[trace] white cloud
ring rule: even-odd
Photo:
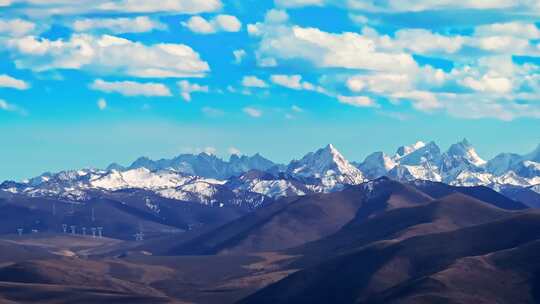
[[[241,49],[238,49],[233,51],[234,61],[235,64],[241,64],[244,58],[247,54],[245,50]]]
[[[250,116],[251,117],[256,118],[260,118],[263,114],[264,113],[260,110],[252,107],[247,107],[243,109],[243,112]]]
[[[275,58],[268,57],[264,58],[259,58],[259,56],[258,55],[257,65],[260,67],[266,67],[264,68],[271,67],[276,67],[278,64]]]
[[[255,76],[245,76],[242,81],[242,85],[246,87],[262,88],[266,88],[269,86],[268,85],[264,80],[260,79]]]
[[[372,37],[358,33],[348,32],[338,34],[326,32],[316,28],[307,28],[279,23],[264,22],[251,25],[250,30],[251,35],[261,39],[257,51],[257,59],[271,58],[283,61],[299,59],[307,61],[319,67],[328,68],[335,68],[402,71],[417,67],[417,65],[411,54],[398,50],[387,48],[380,43],[380,37]]]
[[[511,80],[505,77],[494,75],[490,75],[486,74],[479,79],[468,76],[461,81],[461,84],[476,91],[482,92],[501,93],[501,94],[508,93],[512,92],[512,84]]]
[[[393,0],[389,1],[371,0],[348,0],[346,5],[352,9],[366,10],[371,11],[394,12],[415,12],[433,10],[456,9],[501,9],[518,8],[523,9],[524,7],[534,8],[534,1],[524,0],[464,0],[460,1],[446,0]],[[333,0],[327,1],[327,3],[331,3]]]
[[[407,101],[418,111],[430,112],[441,109],[455,116],[472,117],[495,117],[501,119],[512,119],[518,117],[535,117],[540,110],[540,105],[536,102],[540,97],[540,75],[540,69],[531,64],[518,65],[513,62],[512,56],[519,55],[540,57],[540,31],[536,24],[519,22],[494,24],[476,28],[472,35],[444,34],[418,29],[400,29],[393,36],[380,34],[374,29],[364,26],[360,32],[331,33],[315,28],[300,27],[290,24],[285,12],[275,10],[268,14],[264,22],[248,25],[249,34],[260,41],[255,56],[260,66],[263,59],[270,58],[279,66],[287,70],[301,62],[306,62],[317,68],[323,68],[324,80],[318,81],[339,89],[344,83],[350,91],[361,96],[346,96],[342,93],[336,93],[339,102],[360,106],[378,105],[371,98],[383,98],[394,102]],[[420,66],[412,55],[416,54],[449,60],[454,66],[449,72],[425,64]],[[271,82],[294,89],[300,89],[303,83],[298,74],[294,77],[272,77]],[[357,71],[357,75],[348,77],[330,72],[329,68],[343,68]],[[471,111],[474,116],[458,110],[459,103]]]
[[[271,75],[271,81],[276,84],[285,87],[295,90],[299,90],[316,91],[322,93],[326,92],[322,87],[316,86],[310,82],[302,81],[302,75]]]
[[[193,32],[201,34],[210,34],[220,32],[237,32],[241,30],[242,24],[235,16],[229,15],[219,15],[209,20],[207,20],[200,16],[194,16],[190,18],[187,22],[183,22],[182,25],[186,27]]]
[[[392,97],[398,99],[402,99],[411,101],[414,108],[421,111],[428,112],[441,108],[443,106],[435,94],[430,92],[424,91],[409,91],[407,92],[401,92],[393,94]]]
[[[108,93],[118,93],[125,96],[145,96],[149,97],[154,96],[166,97],[172,95],[168,87],[163,84],[159,83],[142,83],[138,82],[130,81],[108,82],[101,79],[96,79],[90,86],[92,89]]]
[[[205,12],[212,12],[221,9],[222,5],[221,1],[217,0],[207,0],[203,1],[195,0],[171,0],[156,2],[157,1],[139,0],[124,0],[120,1],[110,1],[100,5],[101,9],[110,11],[131,12],[141,13],[150,12],[163,12],[178,13],[195,14]]]
[[[390,48],[395,48],[409,50],[415,53],[422,54],[427,54],[439,52],[450,53],[454,53],[462,48],[466,40],[464,37],[458,35],[456,36],[449,36],[433,33],[430,31],[422,29],[406,29],[397,31],[395,35],[395,40],[390,42],[392,44]]]
[[[275,5],[279,7],[288,8],[300,7],[307,6],[321,6],[323,5],[325,1],[323,0],[275,0]]]
[[[369,97],[365,96],[346,96],[340,95],[338,96],[337,97],[338,101],[344,104],[346,104],[357,107],[378,107],[378,104]]]
[[[137,33],[150,32],[156,30],[163,30],[167,29],[167,26],[159,21],[153,20],[146,16],[141,16],[133,18],[90,18],[77,20],[70,25],[76,32],[106,31],[114,34],[129,33]]]
[[[228,150],[229,154],[234,155],[241,155],[241,151],[238,148],[234,147],[230,147]]]
[[[0,109],[2,110],[9,111],[13,111],[15,108],[16,107],[8,103],[4,100],[0,99]]]
[[[0,110],[11,112],[14,112],[24,116],[27,115],[27,112],[23,109],[13,104],[7,102],[7,101],[0,99]]]
[[[98,109],[102,111],[106,109],[108,105],[106,100],[102,98],[97,101],[97,103]]]
[[[29,34],[34,31],[36,27],[35,23],[21,19],[0,19],[0,36],[6,35],[4,36],[18,37],[23,36]]]
[[[514,22],[509,22],[507,23],[496,23],[485,25],[480,26],[475,28],[474,34],[479,37],[494,36],[510,36],[523,38],[530,39],[540,39],[540,30],[537,25],[532,23]]]
[[[267,12],[267,13],[265,17],[265,22],[267,23],[276,24],[285,23],[289,18],[288,14],[283,10],[272,9]]]
[[[188,46],[181,44],[162,43],[151,45],[146,45],[126,39],[108,35],[104,35],[97,37],[86,34],[73,34],[69,40],[51,40],[29,36],[8,40],[7,47],[15,53],[15,63],[18,68],[24,68],[36,71],[43,71],[61,69],[82,69],[102,74],[125,75],[137,77],[159,78],[178,77],[202,77],[210,70],[207,63],[201,60],[198,53]]]
[[[209,92],[209,90],[208,86],[202,86],[198,84],[192,83],[189,82],[184,80],[177,83],[181,91],[181,95],[184,100],[188,102],[192,100],[191,94],[197,92]]]
[[[347,81],[347,86],[352,92],[368,91],[381,94],[399,91],[407,91],[412,89],[413,85],[411,77],[406,73],[375,73],[371,74],[359,75],[351,77]]]
[[[30,86],[28,83],[22,80],[17,79],[5,74],[1,74],[3,75],[0,75],[0,87],[11,88],[21,90],[27,90]]]
[[[196,14],[214,12],[220,10],[223,6],[220,0],[171,0],[159,1],[137,0],[81,0],[77,1],[67,0],[56,0],[52,1],[44,0],[11,0],[11,2],[24,4],[23,8],[20,9],[24,14],[41,17],[45,17],[55,15],[66,15],[103,14],[121,14],[140,13],[138,14],[153,13],[182,14]]]
[[[359,25],[363,25],[368,24],[369,20],[366,16],[358,14],[350,14],[349,17],[353,22]]]
[[[474,10],[498,10],[526,16],[533,15],[538,15],[540,12],[540,5],[538,1],[524,0],[464,0],[460,1],[448,0],[390,0],[386,1],[376,0],[274,0],[277,6],[285,8],[293,8],[305,6],[320,6],[333,5],[351,10],[385,13],[417,12],[428,11],[455,10],[467,9]]]
[[[443,102],[447,110],[452,116],[471,119],[492,118],[508,121],[521,117],[540,118],[540,108],[534,104],[527,104],[517,103],[513,100],[514,96],[489,95],[481,94],[441,94],[439,97]]]

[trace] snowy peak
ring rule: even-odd
[[[443,181],[447,183],[453,183],[458,178],[463,180],[465,175],[470,181],[470,176],[475,176],[475,180],[481,180],[476,178],[479,173],[483,173],[485,170],[486,161],[479,157],[473,146],[469,142],[469,141],[465,139],[458,143],[451,145],[447,152],[443,154],[442,161],[440,166],[441,174],[444,178]]]
[[[321,180],[323,186],[326,190],[335,189],[347,184],[352,185],[362,183],[364,178],[360,170],[351,164],[334,146],[330,144],[323,148],[308,154],[298,161],[293,161],[288,165],[287,173],[294,177],[303,178],[312,178]]]
[[[425,142],[419,141],[415,143],[415,144],[407,146],[402,146],[397,149],[395,157],[397,159],[403,158],[403,157],[416,151],[426,146]]]
[[[460,142],[452,145],[449,149],[446,154],[451,157],[461,158],[466,161],[475,166],[480,167],[488,163],[479,156],[474,148],[471,144],[467,139],[464,139]]]
[[[20,183],[6,182],[0,184],[0,190],[34,197],[52,197],[77,201],[87,201],[99,195],[107,195],[116,191],[148,191],[162,197],[205,204],[225,204],[257,206],[269,198],[338,191],[349,185],[356,185],[365,182],[366,178],[373,179],[386,176],[402,181],[423,180],[443,182],[449,184],[463,186],[486,185],[498,190],[508,186],[532,187],[540,192],[540,147],[528,154],[522,155],[508,153],[499,155],[487,163],[479,156],[470,142],[465,139],[453,145],[444,154],[435,142],[426,143],[421,141],[409,146],[400,147],[393,157],[381,152],[372,153],[357,167],[349,162],[332,144],[291,162],[288,166],[277,165],[258,154],[251,156],[232,155],[227,161],[210,154],[183,154],[171,159],[152,160],[146,157],[139,158],[128,168],[114,163],[105,170],[89,169],[47,173]]]
[[[252,156],[247,156],[243,155],[241,156],[234,154],[230,156],[229,163],[231,167],[230,171],[234,171],[236,173],[242,173],[247,172],[251,170],[256,170],[265,171],[276,165],[273,162],[265,158],[258,153]]]
[[[319,178],[327,175],[350,174],[360,174],[360,171],[351,164],[342,155],[334,146],[330,144],[323,148],[308,154],[298,161],[293,161],[289,166],[289,172],[294,175]]]
[[[402,165],[416,166],[421,165],[428,163],[432,165],[437,166],[440,161],[441,157],[441,153],[440,148],[433,141],[427,144],[424,144],[419,148],[409,153],[400,159],[399,162]]]
[[[383,176],[393,168],[396,166],[396,162],[389,156],[382,152],[376,152],[369,155],[358,167],[362,173],[366,175],[370,179],[372,179]]]
[[[497,175],[501,175],[508,171],[513,170],[517,164],[522,161],[522,156],[512,153],[501,153],[494,158],[489,161],[486,165],[486,170],[490,173]]]
[[[276,165],[274,163],[258,154],[251,157],[245,156],[232,155],[229,161],[225,161],[212,154],[205,153],[201,153],[197,155],[189,154],[183,154],[171,159],[162,159],[154,161],[146,157],[139,158],[126,169],[122,169],[122,167],[117,165],[108,167],[112,169],[128,170],[140,168],[146,168],[152,171],[161,170],[173,170],[184,174],[200,176],[209,178],[224,179],[240,175],[251,170],[266,170]]]
[[[517,173],[522,176],[527,177],[531,175],[526,168],[535,167],[535,163],[540,163],[540,144],[535,150],[530,153],[525,155],[521,155],[513,153],[502,153],[498,155],[487,163],[486,167],[487,171],[495,175],[502,175],[508,171],[512,171]]]

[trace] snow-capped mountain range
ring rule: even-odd
[[[483,185],[499,190],[507,186],[519,186],[540,193],[540,146],[534,151],[525,155],[502,153],[488,162],[481,158],[467,139],[453,145],[445,153],[433,142],[418,142],[412,145],[399,147],[393,156],[378,151],[370,155],[361,163],[350,163],[332,144],[308,154],[299,160],[293,160],[287,165],[276,164],[258,154],[251,156],[233,156],[227,161],[205,153],[197,155],[185,154],[172,159],[152,160],[148,158],[140,158],[127,167],[112,163],[107,169],[88,169],[45,174],[22,182],[6,181],[0,185],[0,190],[35,197],[52,197],[72,201],[86,201],[99,194],[130,190],[146,190],[164,198],[221,206],[228,205],[247,205],[255,208],[267,199],[337,191],[348,185],[355,185],[384,176],[403,181],[428,180],[459,186],[470,186]]]

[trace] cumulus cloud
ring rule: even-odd
[[[190,18],[187,22],[183,22],[182,25],[186,27],[190,30],[195,33],[202,34],[211,34],[219,32],[237,32],[241,30],[242,24],[237,17],[230,15],[218,15],[210,20],[206,20],[206,19],[200,16],[194,16]]]
[[[524,0],[465,0],[461,1],[443,0],[392,0],[388,1],[372,0],[349,0],[345,1],[337,0],[275,0],[276,5],[281,7],[290,8],[308,6],[314,6],[333,5],[353,10],[357,10],[373,12],[393,13],[408,12],[436,11],[439,10],[458,10],[465,9],[478,10],[482,9],[501,10],[507,10],[522,13],[529,13],[534,12],[538,13],[540,6],[536,1]]]
[[[141,14],[150,13],[185,14],[197,14],[219,11],[223,6],[220,0],[207,0],[203,1],[195,0],[173,0],[159,1],[137,0],[81,0],[77,1],[65,0],[46,1],[36,0],[8,0],[6,4],[13,3],[22,4],[22,8],[17,9],[28,15],[42,17],[57,15],[79,15],[96,13],[103,14],[116,14],[137,13]],[[6,0],[0,0],[5,2]]]
[[[189,82],[184,80],[184,81],[177,82],[180,89],[182,98],[186,101],[188,102],[192,100],[192,98],[191,94],[197,92],[209,92],[209,90],[208,86],[202,86],[198,84],[192,83]]]
[[[492,75],[486,74],[479,79],[475,78],[469,76],[460,81],[464,86],[480,92],[503,93],[507,93],[511,92],[512,88],[512,83],[510,79],[496,75]]]
[[[3,75],[0,75],[0,87],[11,88],[21,90],[27,90],[30,86],[28,83],[22,80],[17,79],[5,74],[1,74]]]
[[[533,1],[525,0],[465,0],[461,1],[443,0],[393,0],[389,1],[369,0],[348,0],[345,4],[349,9],[365,10],[375,12],[414,12],[451,9],[515,9],[525,11],[533,9],[538,9],[538,4]],[[331,0],[326,0],[326,4],[341,4],[342,2]]]
[[[235,64],[241,64],[244,58],[247,54],[245,50],[241,49],[238,49],[233,51],[234,61]]]
[[[133,18],[89,18],[77,20],[70,25],[76,32],[83,32],[104,31],[115,34],[128,33],[137,33],[150,32],[156,30],[163,30],[167,29],[167,26],[159,21],[153,20],[146,16],[141,16]]]
[[[249,116],[254,118],[258,118],[262,117],[263,113],[262,111],[256,108],[250,107],[245,107],[243,110],[243,112]]]
[[[18,37],[26,35],[31,33],[36,30],[36,24],[32,22],[25,20],[16,18],[18,19],[0,19],[0,36]]]
[[[101,79],[96,79],[90,86],[90,88],[96,90],[108,93],[118,93],[125,96],[145,96],[149,97],[158,96],[163,97],[172,96],[172,95],[168,87],[163,84],[159,83],[144,83],[129,81],[108,82]]]
[[[508,22],[506,23],[496,23],[484,25],[475,28],[475,35],[480,37],[493,36],[510,36],[523,38],[530,39],[540,39],[540,30],[537,25],[532,23],[516,22]]]
[[[413,107],[420,111],[429,112],[442,107],[442,105],[435,94],[431,92],[425,91],[407,91],[405,92],[399,92],[392,95],[393,98],[402,99],[408,100],[412,102]]]
[[[97,101],[97,105],[98,109],[102,111],[106,109],[108,105],[106,100],[102,98],[101,98]]]
[[[462,48],[466,40],[464,37],[458,35],[454,36],[446,36],[422,29],[408,29],[404,30],[400,30],[396,32],[394,41],[390,41],[392,45],[389,47],[408,50],[418,54],[425,54],[441,52],[446,53],[454,53]]]
[[[321,6],[323,5],[325,1],[323,0],[274,0],[275,4],[277,7],[290,8],[308,6]]]
[[[492,117],[508,119],[523,116],[534,117],[540,109],[540,105],[534,101],[540,99],[539,85],[533,84],[540,79],[538,66],[533,64],[518,64],[512,61],[514,56],[540,57],[540,30],[536,24],[523,22],[497,23],[479,26],[469,35],[436,32],[420,29],[400,29],[391,35],[381,34],[365,24],[359,32],[347,32],[333,33],[310,27],[301,27],[290,23],[286,11],[270,10],[262,23],[248,24],[248,34],[259,41],[255,54],[260,67],[262,60],[273,59],[273,66],[288,68],[296,66],[298,62],[305,62],[324,71],[326,81],[320,82],[338,88],[338,92],[329,94],[343,103],[359,106],[377,106],[373,98],[389,101],[398,106],[401,101],[409,102],[415,109],[425,112],[444,110],[453,115],[468,117]],[[297,75],[270,77],[273,83],[297,90],[304,88],[302,79]],[[416,55],[443,59],[454,64],[448,71],[425,64],[419,65]],[[357,74],[350,76],[331,72],[332,68],[349,69]],[[339,89],[343,84],[357,96],[348,96]],[[458,111],[459,103],[476,115],[467,115],[462,111]],[[475,101],[467,101],[466,97]]]
[[[369,97],[365,96],[346,96],[341,95],[337,96],[338,101],[344,104],[345,104],[357,107],[378,107],[378,105],[374,100]]]
[[[249,28],[249,33],[253,36],[261,39],[257,51],[258,58],[271,58],[284,61],[298,59],[305,60],[319,67],[328,68],[335,68],[381,70],[405,70],[417,66],[411,54],[397,50],[385,50],[371,37],[363,34],[348,32],[338,34],[326,32],[316,28],[308,28],[286,24],[287,18],[273,16],[280,14],[271,10],[267,15],[264,23],[252,24]]]
[[[246,87],[259,88],[267,88],[268,86],[268,84],[263,80],[255,76],[245,76],[242,81],[242,85]]]
[[[284,10],[273,9],[269,10],[265,16],[265,22],[271,24],[277,24],[284,23],[289,20],[289,16],[285,10]]]
[[[302,75],[271,75],[271,81],[276,84],[285,87],[295,90],[299,90],[316,91],[321,93],[325,93],[325,91],[322,87],[318,86],[306,81],[302,81]]]
[[[50,40],[33,36],[7,40],[7,48],[14,53],[15,63],[18,68],[31,69],[35,71],[43,71],[59,69],[79,69],[104,74],[125,75],[144,78],[193,77],[203,77],[209,70],[208,64],[200,58],[199,54],[187,45],[164,43],[149,45],[109,35],[96,36],[85,34],[73,34],[69,40]]]
[[[442,94],[437,98],[441,99],[450,115],[461,118],[475,119],[486,118],[493,118],[508,121],[521,117],[540,118],[540,108],[534,104],[528,103],[517,103],[514,96],[475,94]]]

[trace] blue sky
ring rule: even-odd
[[[505,151],[527,153],[540,144],[540,30],[538,26],[540,5],[532,1],[443,1],[421,0],[393,1],[277,0],[273,1],[171,0],[164,2],[144,0],[49,0],[0,0],[0,132],[3,144],[0,150],[0,179],[21,179],[49,171],[86,167],[104,167],[112,162],[127,163],[142,155],[155,158],[208,151],[227,158],[230,153],[261,153],[274,161],[285,162],[331,142],[351,160],[362,160],[368,153],[380,150],[392,153],[397,146],[421,140],[435,140],[444,149],[464,137],[468,138],[486,159]]]

